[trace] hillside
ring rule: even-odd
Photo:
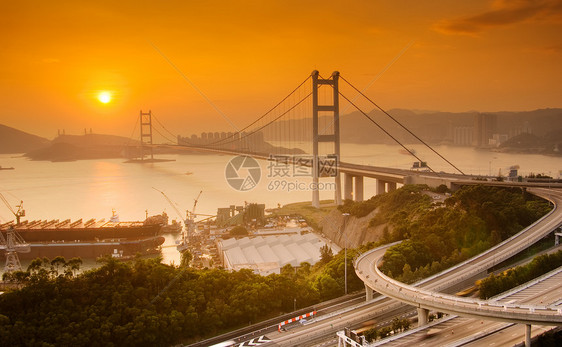
[[[475,123],[475,116],[481,113],[496,115],[496,126],[494,133],[512,135],[528,131],[541,138],[555,130],[562,130],[562,109],[556,108],[519,112],[479,112],[475,111],[461,112],[417,111],[398,109],[387,110],[391,116],[429,144],[452,144],[454,140],[453,135],[456,128],[473,128]],[[348,143],[376,143],[395,144],[394,140],[387,135],[357,110],[340,116],[341,136],[341,141]],[[374,121],[399,141],[406,144],[420,142],[405,130],[393,120],[379,110],[373,110],[367,113]],[[280,121],[277,125],[265,128],[263,132],[266,140],[280,140],[293,129],[308,129],[311,119],[305,118],[294,122],[301,122],[292,128],[288,121]],[[295,131],[291,133],[292,140],[300,141],[308,139],[310,133],[301,131]],[[332,119],[322,115],[319,119],[320,128],[331,130]]]
[[[532,153],[548,155],[562,155],[562,129],[558,129],[549,132],[540,137],[532,134],[524,133],[518,135],[501,144],[497,150],[501,152],[522,153]]]
[[[23,153],[37,149],[48,145],[50,140],[37,136],[0,124],[0,154],[19,153]]]
[[[89,134],[83,135],[61,135],[56,138],[47,146],[27,152],[26,156],[33,160],[64,161],[71,161],[89,159],[100,159],[121,158],[125,156],[124,150],[128,144],[134,145],[138,141],[133,141],[127,138],[113,135]]]

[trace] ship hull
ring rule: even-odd
[[[18,253],[19,259],[32,259],[45,257],[52,259],[58,256],[62,256],[68,259],[75,257],[86,258],[95,258],[107,255],[111,255],[119,258],[124,257],[130,257],[139,254],[144,255],[158,253],[160,247],[165,241],[164,237],[159,236],[140,239],[116,240],[109,240],[101,242],[60,242],[30,243],[30,253]]]
[[[118,239],[145,238],[157,236],[161,228],[161,225],[141,225],[143,226],[121,227],[78,228],[58,229],[23,229],[15,228],[19,235],[28,243],[45,242],[56,242],[63,241],[67,242],[90,241],[94,241]]]
[[[117,258],[130,257],[139,253],[143,255],[159,252],[159,246],[163,244],[165,240],[159,233],[163,224],[140,222],[97,221],[93,219],[84,222],[80,220],[72,222],[68,219],[62,222],[58,220],[46,221],[24,221],[18,224],[11,222],[0,225],[0,232],[4,233],[13,228],[20,240],[19,244],[30,245],[30,253],[18,253],[21,259],[34,259],[40,257],[53,258],[59,256],[67,258],[79,257],[84,258],[95,258],[106,255],[111,255]]]

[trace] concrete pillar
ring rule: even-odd
[[[344,173],[344,199],[349,200],[350,200],[354,197],[352,195],[353,183],[353,176],[347,173]]]
[[[388,192],[390,192],[396,190],[397,185],[396,182],[388,182]]]
[[[553,245],[558,246],[560,242],[560,236],[562,236],[562,234],[557,232],[555,232],[555,244]]]
[[[342,199],[342,195],[341,178],[339,173],[339,169],[338,168],[338,173],[336,177],[335,178],[335,186],[336,184],[335,191],[335,201],[338,206],[343,204]]]
[[[318,167],[319,163],[319,159],[317,154],[313,155],[313,180],[312,201],[312,206],[316,208],[320,208],[319,188],[318,190],[319,184],[319,172]]]
[[[423,326],[428,324],[429,318],[429,310],[424,308],[419,307],[418,309],[417,307],[418,319],[418,326]]]
[[[363,201],[364,199],[363,195],[364,191],[363,182],[364,177],[362,176],[355,176],[354,179],[354,200],[357,201]]]
[[[525,347],[531,347],[531,325],[529,324],[526,325],[525,334]]]
[[[386,182],[379,179],[376,179],[376,193],[374,194],[378,195],[382,194],[386,192],[385,186],[386,184]]]
[[[366,296],[366,301],[369,301],[373,299],[374,290],[370,288],[370,287],[365,284]]]

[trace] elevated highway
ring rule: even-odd
[[[550,182],[530,182],[494,181],[495,177],[486,177],[487,181],[482,181],[483,176],[465,175],[441,172],[432,172],[404,169],[391,168],[357,164],[341,161],[341,157],[337,164],[338,177],[343,174],[344,185],[343,194],[344,199],[353,199],[357,201],[362,201],[364,196],[364,177],[377,180],[376,189],[376,195],[396,189],[397,184],[426,184],[433,187],[443,184],[454,190],[460,186],[467,185],[483,184],[495,186],[529,188],[533,187],[542,188],[562,188],[562,183]],[[278,154],[272,153],[258,153],[258,152],[185,145],[154,145],[154,147],[164,147],[183,148],[190,151],[197,151],[220,154],[226,154],[235,156],[244,155],[263,160],[270,160]],[[296,165],[312,166],[311,161],[298,161]],[[312,154],[296,154],[295,157],[312,157]],[[292,154],[279,154],[277,155],[290,157]],[[335,200],[339,201],[337,195]]]
[[[363,322],[374,319],[381,321],[389,319],[398,314],[403,314],[412,310],[412,306],[399,302],[388,297],[380,296],[373,299],[373,285],[368,282],[372,275],[372,266],[378,258],[375,254],[384,254],[384,250],[392,245],[388,245],[362,254],[355,262],[356,271],[366,284],[368,301],[362,304],[358,304],[333,314],[320,317],[310,324],[296,328],[288,332],[274,332],[267,335],[273,342],[268,345],[285,346],[301,345],[315,341],[322,341],[345,327],[361,324]],[[511,238],[496,246],[490,250],[452,268],[417,283],[416,286],[426,290],[453,293],[457,285],[464,279],[470,280],[486,274],[488,269],[526,248],[557,228],[562,224],[562,211],[558,206],[562,201],[562,190],[537,189],[532,189],[533,193],[550,200],[555,204],[555,208],[549,214]],[[499,311],[503,311],[503,305],[500,305]]]
[[[371,346],[410,346],[414,345],[439,346],[481,346],[485,345],[512,346],[519,344],[524,336],[524,328],[519,324],[494,321],[486,321],[479,319],[456,316],[446,316],[425,326],[412,329],[405,332],[371,344]],[[501,303],[534,304],[539,305],[543,303],[553,307],[561,307],[562,288],[560,284],[562,280],[562,266],[538,278],[499,295],[492,299]],[[552,329],[552,326],[532,325],[532,335],[538,335],[545,331]]]
[[[508,322],[527,324],[530,333],[530,324],[553,325],[562,325],[562,310],[554,307],[541,305],[522,305],[462,298],[441,293],[445,289],[455,282],[470,278],[507,259],[525,249],[550,233],[558,229],[562,224],[562,210],[558,207],[562,201],[562,191],[534,188],[531,192],[550,200],[554,203],[554,208],[549,214],[514,236],[483,253],[442,273],[420,282],[415,286],[407,285],[394,280],[382,274],[377,265],[384,254],[385,249],[376,249],[365,253],[356,259],[355,266],[357,274],[364,282],[367,288],[373,289],[385,295],[418,308],[419,319],[421,323],[426,322],[428,309],[433,309],[456,315]]]

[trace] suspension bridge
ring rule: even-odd
[[[153,151],[154,147],[181,147],[190,150],[249,156],[259,159],[288,163],[309,169],[313,187],[318,187],[321,179],[334,179],[334,201],[340,205],[343,199],[362,201],[364,197],[364,178],[376,179],[376,194],[392,191],[400,184],[426,184],[434,187],[443,184],[452,189],[465,184],[475,184],[474,177],[466,174],[415,133],[372,100],[337,71],[325,78],[317,71],[313,71],[307,78],[269,110],[242,128],[238,128],[221,113],[233,129],[229,132],[205,132],[198,136],[183,137],[168,130],[152,112],[140,112],[140,151],[141,159],[148,155],[154,160]],[[424,171],[362,165],[347,162],[342,157],[340,147],[341,140],[340,113],[356,110],[372,128],[372,136],[390,139],[402,148],[402,152],[408,154],[423,166]],[[406,146],[405,142],[422,144],[435,160],[440,160],[450,168],[449,173],[434,170],[420,155]],[[547,186],[543,183],[490,182],[490,184],[528,187],[533,186]],[[312,189],[312,200],[313,207],[320,207],[319,189]],[[360,103],[377,110],[383,118],[379,119],[362,108]],[[164,143],[154,143],[154,132],[164,139]],[[551,188],[557,184],[548,184]],[[354,135],[347,133],[348,138]]]

